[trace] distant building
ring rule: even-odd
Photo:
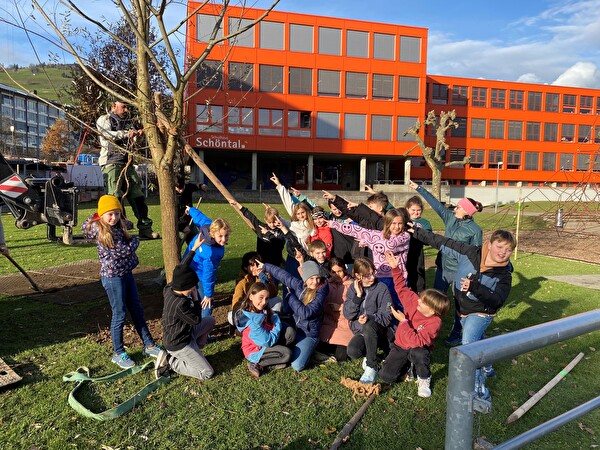
[[[475,185],[488,184],[536,186],[549,182],[566,187],[599,180],[600,90],[432,75],[427,75],[427,28],[423,28],[275,11],[257,26],[214,47],[188,89],[189,144],[196,149],[224,184],[235,188],[258,189],[275,171],[284,183],[303,189],[358,189],[363,183],[404,182],[407,165],[413,179],[430,179],[431,173],[418,149],[413,138],[403,133],[418,120],[423,121],[429,111],[456,110],[459,127],[448,133],[446,161],[471,157],[470,165],[443,170],[443,179],[454,185]],[[185,60],[198,58],[206,48],[218,9],[212,16],[208,5],[188,23]],[[265,11],[230,7],[221,25],[220,36],[239,30]],[[428,146],[435,147],[435,130],[422,128],[419,134]],[[188,2],[189,13],[201,5],[197,2]]]
[[[5,157],[32,158],[39,158],[42,140],[50,126],[59,118],[64,118],[64,113],[59,109],[60,105],[49,101],[45,102],[24,91],[0,84],[0,126],[2,145],[0,149]]]

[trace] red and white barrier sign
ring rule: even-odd
[[[0,191],[5,195],[9,197],[16,198],[26,192],[28,188],[22,180],[17,175],[13,175],[13,176],[3,181],[0,185]]]

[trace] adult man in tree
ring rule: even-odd
[[[105,194],[114,195],[122,202],[122,198],[126,197],[137,219],[137,225],[140,239],[157,239],[161,236],[152,230],[152,221],[148,216],[148,209],[141,186],[141,180],[134,167],[130,155],[124,149],[129,150],[135,143],[137,138],[143,136],[143,130],[135,128],[134,124],[129,115],[129,108],[126,103],[117,100],[112,104],[110,112],[99,117],[96,124],[99,132],[101,151],[99,161],[103,174]]]

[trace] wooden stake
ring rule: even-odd
[[[367,399],[351,419],[350,421],[346,423],[340,433],[336,437],[330,449],[331,450],[336,450],[343,444],[344,440],[351,432],[360,419],[361,419],[369,405],[370,405],[377,395],[373,392]]]
[[[509,424],[515,421],[521,417],[539,401],[543,397],[577,365],[583,357],[585,353],[581,352],[562,370],[549,382],[539,391],[515,411],[508,417],[506,423]]]

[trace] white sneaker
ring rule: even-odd
[[[377,377],[378,371],[375,369],[367,366],[366,370],[365,371],[361,377],[359,381],[362,383],[367,384],[373,384],[375,381]]]
[[[431,377],[427,378],[423,378],[417,377],[418,391],[418,396],[423,398],[427,398],[431,396],[432,392],[431,393],[430,385]]]
[[[156,358],[154,371],[155,379],[159,379],[167,372],[169,368],[168,363],[168,354],[166,350],[162,349],[158,354],[157,358]]]

